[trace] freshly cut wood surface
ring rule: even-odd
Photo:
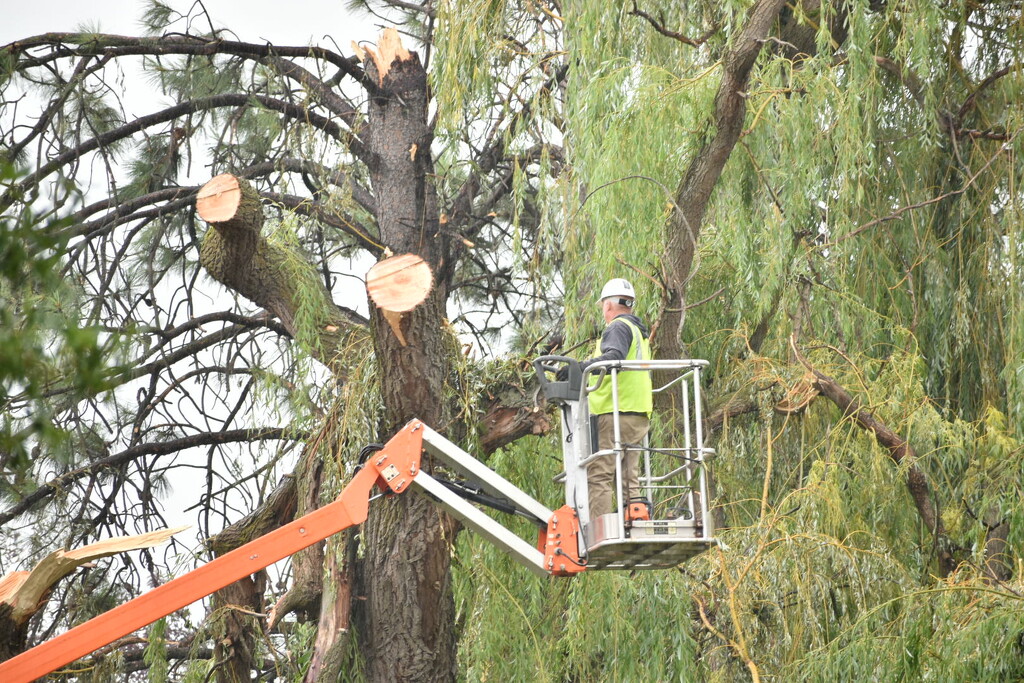
[[[171,529],[164,529],[139,535],[112,538],[69,551],[57,550],[42,560],[30,571],[16,571],[5,576],[0,582],[0,603],[11,605],[12,609],[11,617],[19,622],[29,618],[44,604],[49,590],[61,579],[78,567],[91,561],[126,551],[154,546],[164,542],[187,526]]]
[[[808,373],[799,381],[796,384],[789,388],[783,399],[776,404],[775,410],[782,414],[794,414],[800,412],[805,409],[813,399],[821,393],[815,383],[815,377]]]
[[[432,287],[432,273],[429,267],[421,257],[413,254],[401,254],[384,259],[373,266],[366,275],[366,286],[372,300],[381,309],[393,312],[406,312],[412,310],[426,299]]]
[[[223,222],[234,217],[241,202],[241,189],[237,178],[230,174],[220,174],[209,181],[198,191],[196,205],[197,211],[201,218],[211,223]]]
[[[10,603],[10,597],[17,593],[24,584],[30,574],[28,570],[21,570],[8,573],[0,581],[0,603]]]
[[[408,60],[411,55],[402,45],[400,36],[396,29],[389,27],[382,32],[379,38],[376,51],[371,48],[360,50],[360,57],[364,59],[363,54],[368,54],[375,64],[378,72],[378,80],[381,84],[390,70],[392,63],[397,60],[401,61]]]

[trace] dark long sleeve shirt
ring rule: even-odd
[[[601,355],[582,362],[581,366],[584,370],[591,364],[604,361],[625,360],[632,342],[632,331],[628,324],[616,323],[621,319],[627,319],[638,327],[645,339],[650,335],[646,326],[633,314],[620,314],[611,323],[607,325],[602,335],[600,346]]]

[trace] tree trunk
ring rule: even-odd
[[[353,541],[353,532],[349,530],[327,540],[327,553],[320,552],[321,563],[317,578],[324,577],[315,585],[323,590],[318,595],[321,607],[318,620],[318,630],[310,665],[303,680],[309,683],[340,680],[342,672],[350,663],[346,658],[351,630],[351,623],[356,545]]]
[[[0,652],[0,663],[22,652],[26,649],[29,621],[25,620],[17,620],[12,616],[13,608],[7,604],[0,603]]]
[[[998,507],[993,506],[985,516],[984,521],[987,531],[985,546],[985,561],[984,570],[985,576],[996,582],[1008,581],[1013,575],[1014,554],[1013,549],[1008,542],[1010,526],[1001,516]]]
[[[395,31],[386,31],[366,68],[368,76],[378,81],[383,95],[370,100],[368,140],[374,157],[370,173],[378,204],[378,224],[382,243],[395,254],[419,254],[435,274],[434,287],[425,303],[389,323],[372,303],[371,324],[385,410],[380,436],[388,436],[414,416],[439,430],[452,433],[445,397],[445,381],[450,377],[452,356],[458,351],[444,320],[448,286],[446,273],[452,258],[448,236],[440,231],[438,203],[433,180],[426,74],[417,55],[401,48]],[[364,530],[366,554],[359,577],[362,600],[355,601],[368,677],[370,681],[449,681],[455,678],[454,604],[450,585],[450,546],[457,525],[431,502],[419,495],[404,495],[372,505]]]
[[[432,132],[428,122],[427,75],[417,55],[403,49],[395,30],[384,33],[376,50],[368,50],[367,77],[378,84],[368,105],[369,120],[361,134],[376,201],[376,215],[382,251],[420,256],[433,274],[433,286],[425,302],[408,312],[385,315],[371,303],[370,327],[384,406],[378,440],[385,440],[414,416],[456,440],[469,432],[465,424],[454,422],[445,394],[459,347],[445,320],[449,282],[459,243],[441,229],[431,153]],[[450,545],[459,526],[424,497],[405,495],[373,504],[362,530],[365,558],[354,568],[345,543],[329,544],[325,559],[329,585],[322,589],[319,631],[307,680],[335,680],[344,664],[350,605],[369,680],[448,681],[455,679],[454,605],[450,585]],[[339,339],[353,330],[355,321],[339,312],[324,289],[320,340],[297,328],[295,316],[299,294],[296,283],[303,273],[290,272],[287,258],[258,234],[262,216],[256,195],[246,183],[218,177],[200,192],[197,209],[216,229],[208,231],[201,249],[202,264],[216,279],[274,313],[309,351],[329,365]],[[533,418],[505,421],[507,434],[545,430],[546,420]],[[274,610],[277,619],[292,605],[286,603]],[[315,549],[305,559],[312,568],[318,556]],[[304,293],[319,292],[310,279]],[[312,582],[304,580],[301,590],[308,594]]]
[[[211,603],[212,614],[216,679],[217,683],[240,683],[252,680],[252,671],[259,668],[258,637],[263,631],[263,620],[259,616],[263,610],[263,599],[266,583],[266,574],[262,571],[254,575],[236,582],[216,592]]]

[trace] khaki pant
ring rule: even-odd
[[[613,511],[613,490],[615,486],[615,471],[616,455],[612,454],[600,458],[591,463],[588,468],[589,512],[591,521],[599,516]],[[623,445],[642,445],[649,428],[649,419],[646,415],[619,414],[620,440]],[[620,505],[632,498],[639,496],[638,462],[641,450],[627,450],[623,462],[622,474],[624,487],[628,492],[626,501],[619,500]],[[614,448],[614,426],[612,414],[603,414],[598,416],[598,438],[597,451]]]

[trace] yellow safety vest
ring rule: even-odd
[[[653,407],[651,372],[630,370],[617,372],[618,400],[619,413],[638,413],[651,414]],[[595,415],[613,413],[611,370],[609,370],[597,390],[590,393],[588,397],[590,414]],[[651,355],[649,341],[645,338],[637,325],[624,318],[617,318],[611,323],[622,322],[630,327],[632,334],[632,340],[625,360],[651,360]],[[601,355],[600,340],[597,341],[595,356]]]

